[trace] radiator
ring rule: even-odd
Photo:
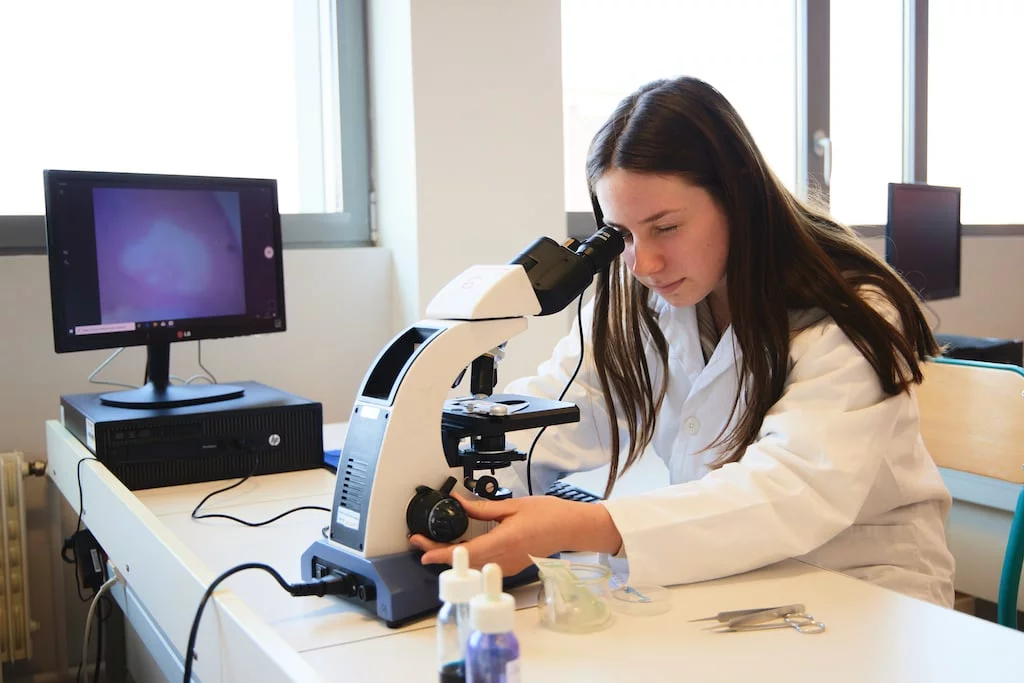
[[[27,555],[27,533],[22,481],[28,470],[21,452],[0,453],[0,528],[3,532],[2,541],[2,572],[0,576],[0,650],[0,662],[6,663],[31,659],[31,626],[29,606]]]

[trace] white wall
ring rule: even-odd
[[[286,301],[289,330],[283,333],[203,342],[203,363],[222,381],[253,379],[324,403],[325,421],[347,420],[357,388],[373,358],[395,331],[391,317],[391,256],[385,249],[284,251]],[[20,450],[33,459],[45,459],[44,421],[56,417],[60,394],[103,390],[86,382],[86,377],[110,352],[102,351],[55,355],[53,349],[47,264],[45,256],[0,257],[0,406],[0,451]],[[9,667],[8,676],[53,670],[55,659],[55,609],[66,608],[53,602],[51,560],[59,552],[61,539],[51,534],[47,503],[47,479],[26,480],[31,610],[41,629],[33,638],[35,652],[31,663]],[[126,349],[100,376],[131,383],[141,383],[145,359],[143,348]],[[176,375],[197,372],[195,342],[172,345],[171,369]],[[77,653],[83,620],[73,584],[67,583],[68,607],[71,611],[68,640],[73,652]],[[74,572],[70,566],[61,565],[67,578]],[[77,664],[78,654],[70,655],[71,664]]]
[[[560,3],[549,0],[375,0],[370,4],[372,108],[375,125],[375,161],[381,244],[395,253],[396,324],[407,325],[422,317],[431,296],[470,264],[506,263],[541,234],[561,241],[565,236],[563,181]],[[509,355],[498,371],[503,381],[532,372],[567,326],[568,313],[530,321],[530,332],[513,339],[508,346]]]

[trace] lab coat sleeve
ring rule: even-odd
[[[666,585],[700,581],[743,572],[810,552],[852,525],[863,506],[888,448],[905,448],[904,439],[916,440],[916,431],[906,429],[906,421],[917,413],[911,397],[906,394],[886,395],[869,363],[835,323],[829,320],[797,334],[791,346],[791,370],[782,396],[765,417],[756,442],[747,448],[741,460],[712,471],[701,479],[671,486],[641,496],[605,501],[606,506],[622,537],[632,582]]]
[[[580,422],[547,427],[533,451],[531,469],[534,494],[542,494],[556,480],[569,473],[594,469],[609,463],[611,439],[607,412],[594,366],[590,334],[593,311],[592,301],[581,310],[585,344],[584,363],[562,400],[574,403],[580,410]],[[580,356],[579,323],[577,318],[567,335],[558,342],[551,357],[540,365],[536,375],[515,380],[503,392],[557,400],[574,371]],[[503,485],[511,488],[515,496],[526,495],[526,462],[518,462],[508,471],[499,471],[499,479]],[[538,430],[525,430],[509,434],[508,439],[526,452]],[[628,444],[628,432],[620,426],[620,444]]]

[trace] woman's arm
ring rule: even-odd
[[[489,562],[499,563],[505,576],[517,573],[532,563],[529,556],[545,557],[561,551],[583,551],[616,553],[621,546],[621,539],[607,510],[601,505],[572,502],[549,496],[537,496],[496,501],[484,501],[455,494],[471,517],[478,520],[496,521],[500,524],[493,530],[465,543],[473,566],[479,567]],[[425,552],[421,560],[423,564],[451,563],[451,546],[434,542],[420,535],[413,535],[410,540],[414,546]]]
[[[873,368],[840,328],[830,320],[797,334],[792,346],[793,364],[782,396],[765,417],[757,441],[747,448],[741,460],[713,471],[701,479],[629,499],[610,500],[604,503],[620,533],[630,562],[631,580],[666,585],[699,581],[739,573],[811,552],[854,524],[878,481],[888,488],[891,507],[902,505],[899,465],[912,462],[920,433],[915,400],[905,393],[890,397],[883,391]],[[883,466],[894,471],[880,477]]]
[[[794,342],[794,364],[785,393],[764,421],[759,440],[748,448],[742,460],[714,471],[702,479],[634,497],[608,500],[600,504],[573,503],[547,497],[468,503],[471,517],[500,522],[494,530],[468,543],[474,564],[497,560],[507,573],[528,566],[530,554],[541,557],[564,549],[616,553],[623,545],[630,562],[631,581],[667,585],[703,580],[737,573],[810,552],[853,524],[863,506],[888,451],[913,449],[919,434],[914,401],[905,394],[885,396],[871,366],[835,324],[828,323],[803,332]],[[413,537],[413,545],[425,550],[424,563],[448,561],[450,551],[419,537]]]

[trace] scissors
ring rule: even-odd
[[[693,622],[714,620],[720,623],[707,629],[716,632],[735,632],[768,630],[782,628],[792,628],[802,634],[815,634],[825,631],[825,624],[808,615],[803,604],[791,604],[781,606],[720,612],[713,616],[690,620]]]

